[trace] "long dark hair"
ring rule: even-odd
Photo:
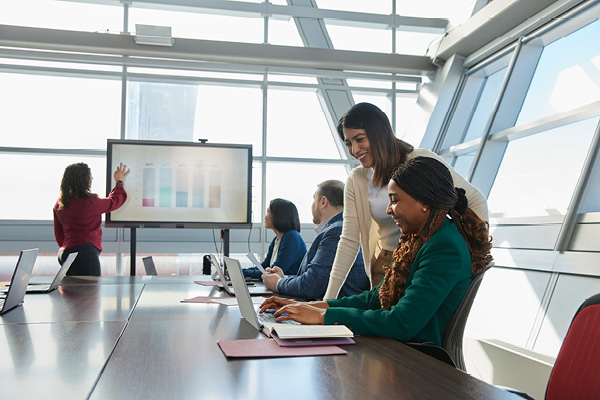
[[[291,202],[287,200],[279,198],[275,199],[271,200],[269,207],[272,216],[273,226],[278,232],[284,233],[292,230],[301,231],[299,216],[296,206]]]
[[[400,239],[399,244],[393,253],[393,265],[384,267],[385,275],[384,281],[379,290],[379,297],[382,308],[389,309],[398,302],[404,292],[404,288],[414,260],[419,250],[443,225],[447,215],[451,217],[457,229],[465,240],[471,256],[471,269],[473,277],[483,272],[492,259],[490,252],[492,247],[488,223],[480,219],[474,211],[468,207],[468,202],[463,189],[454,187],[452,177],[447,167],[437,160],[427,157],[416,157],[399,166],[392,175],[392,179],[400,189],[416,200],[431,207],[431,214],[422,232],[415,234],[403,234]]]
[[[66,210],[73,198],[80,198],[91,199],[97,197],[97,194],[90,193],[91,177],[91,171],[87,164],[83,163],[77,163],[67,166],[64,172],[60,188],[60,194],[58,202],[58,210]]]
[[[384,112],[376,106],[370,103],[358,103],[351,107],[340,119],[337,127],[338,133],[343,142],[345,140],[343,130],[344,128],[357,129],[364,129],[369,140],[370,146],[370,150],[374,156],[373,174],[372,181],[374,185],[379,186],[387,185],[394,170],[398,165],[406,162],[407,155],[414,150],[413,146],[395,137],[394,133],[388,118]]]

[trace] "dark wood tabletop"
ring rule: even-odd
[[[334,356],[246,359],[226,359],[217,344],[219,340],[266,338],[240,317],[238,307],[213,304],[181,303],[182,299],[198,296],[223,296],[222,291],[192,283],[208,277],[180,277],[167,277],[120,277],[76,279],[70,276],[57,291],[44,295],[26,295],[24,304],[0,317],[0,354],[5,360],[0,365],[0,384],[5,398],[132,399],[350,399],[511,399],[515,396],[496,388],[391,339],[370,337],[355,337],[356,344],[344,347],[349,354]]]

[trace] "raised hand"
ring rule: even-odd
[[[119,164],[121,165],[119,165],[114,173],[113,178],[114,176],[115,181],[123,181],[123,183],[130,172],[130,171],[127,167],[127,166],[122,163]]]

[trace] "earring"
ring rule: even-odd
[[[428,209],[424,207],[422,210],[424,212],[428,211],[426,210]]]

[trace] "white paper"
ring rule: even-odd
[[[221,298],[219,299],[212,299],[211,301],[215,303],[222,304],[228,306],[237,306],[238,304],[236,298]],[[266,297],[252,297],[252,303],[255,304],[261,304],[265,301]]]
[[[247,258],[260,270],[262,274],[265,274],[266,272],[262,265],[261,264],[256,258],[254,254],[251,252],[250,252],[246,254]]]

